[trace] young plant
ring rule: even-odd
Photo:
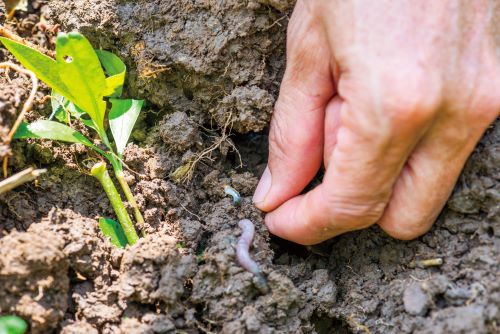
[[[95,50],[84,36],[77,32],[72,32],[68,34],[60,33],[56,41],[56,60],[51,58],[28,46],[6,38],[0,38],[0,40],[22,65],[33,72],[52,89],[52,114],[48,120],[39,120],[30,124],[22,123],[14,137],[20,139],[41,138],[73,143],[80,143],[99,153],[109,161],[125,196],[133,210],[136,223],[142,224],[144,220],[132,193],[124,178],[122,156],[143,104],[143,100],[120,99],[126,74],[126,66],[117,56],[110,52],[102,50]],[[116,189],[108,174],[104,163],[98,163],[92,170],[91,174],[99,179],[111,202],[129,244],[134,244],[138,237],[132,222]],[[71,127],[71,118],[80,120],[83,124],[96,132],[105,148],[100,148],[82,134]],[[114,143],[109,139],[106,127],[108,123]],[[112,105],[107,114],[107,101]]]

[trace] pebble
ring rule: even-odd
[[[426,292],[422,290],[420,286],[416,284],[410,284],[405,290],[403,295],[403,299],[404,307],[406,312],[412,315],[419,316],[423,316],[427,311],[431,301],[430,298]]]

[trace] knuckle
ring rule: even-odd
[[[478,95],[475,99],[475,108],[469,110],[473,120],[482,124],[488,125],[493,122],[496,118],[500,116],[500,92],[496,89],[498,86],[487,84],[479,89]]]
[[[313,17],[317,16],[319,8],[320,8],[323,1],[317,0],[298,0],[296,3],[294,12],[300,11],[304,14],[310,16],[308,17]]]
[[[388,117],[392,129],[395,130],[402,126],[407,125],[413,126],[425,123],[435,116],[439,108],[441,101],[441,89],[438,80],[430,79],[429,75],[420,70],[413,70],[403,74],[392,71],[386,71],[382,80],[385,86],[381,105],[382,109]]]
[[[317,1],[305,0],[307,1],[299,1],[296,5],[293,13],[287,28],[287,68],[291,67],[304,68],[308,67],[302,63],[310,64],[309,69],[314,68],[315,63],[317,63],[318,54],[326,52],[325,41],[325,36],[321,28],[321,21],[319,17]]]

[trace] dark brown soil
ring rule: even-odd
[[[251,196],[266,160],[267,127],[283,70],[285,30],[293,0],[203,1],[51,0],[46,7],[36,0],[29,13],[17,13],[13,26],[18,33],[48,48],[54,35],[35,27],[41,12],[67,30],[79,29],[97,46],[114,51],[128,63],[129,71],[127,95],[149,101],[129,144],[124,161],[135,172],[126,175],[147,221],[142,228],[148,234],[137,244],[124,250],[115,249],[99,232],[96,221],[99,216],[113,216],[112,208],[96,180],[85,174],[91,154],[82,147],[35,141],[13,143],[10,169],[11,173],[31,164],[49,169],[39,180],[0,197],[0,314],[17,314],[30,321],[31,333],[390,333],[498,333],[500,317],[500,122],[491,127],[470,159],[449,202],[430,233],[412,242],[393,241],[376,227],[345,235],[313,247],[302,247],[270,236],[262,222],[262,214],[251,205]],[[235,245],[240,232],[236,222],[247,217],[257,225],[252,254],[267,276],[269,291],[261,290],[259,281],[235,262]],[[11,73],[11,83],[0,73],[0,136],[6,134],[30,86],[29,80]],[[216,148],[196,165],[193,179],[188,183],[177,182],[170,176],[212,146]],[[235,206],[222,189],[227,183],[242,194],[242,206]],[[48,116],[48,106],[37,105],[28,119]],[[441,266],[425,267],[421,261],[436,258],[444,259]],[[8,58],[7,52],[0,48],[0,62]]]

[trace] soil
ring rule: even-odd
[[[18,314],[30,323],[30,333],[416,333],[498,333],[500,322],[500,125],[498,121],[488,131],[469,160],[449,202],[429,234],[408,243],[392,239],[375,227],[344,235],[313,247],[304,247],[270,236],[262,222],[263,215],[251,205],[251,196],[267,158],[267,128],[284,68],[285,31],[293,0],[200,1],[56,0],[32,1],[28,13],[18,12],[9,26],[19,34],[42,47],[53,48],[54,32],[38,24],[42,16],[66,31],[79,29],[98,47],[114,51],[129,65],[127,95],[148,100],[126,152],[127,179],[145,216],[144,236],[137,244],[124,250],[114,248],[98,229],[96,219],[102,216],[113,217],[113,210],[96,180],[87,174],[89,163],[97,158],[83,147],[44,141],[13,142],[9,169],[11,173],[32,165],[49,169],[37,181],[0,196],[0,314]],[[29,79],[10,72],[10,82],[0,73],[0,136],[5,136],[30,88]],[[269,290],[262,289],[259,280],[235,263],[235,246],[240,233],[237,222],[246,217],[257,225],[251,253],[266,275]],[[48,104],[38,102],[27,120],[49,116]],[[236,207],[224,191],[224,185],[230,185],[242,195],[242,204]],[[192,180],[177,177],[192,166]],[[441,265],[427,266],[425,260],[442,258]],[[11,59],[6,50],[0,47],[0,61]],[[194,167],[191,161],[204,154]],[[40,100],[48,89],[41,87]]]

